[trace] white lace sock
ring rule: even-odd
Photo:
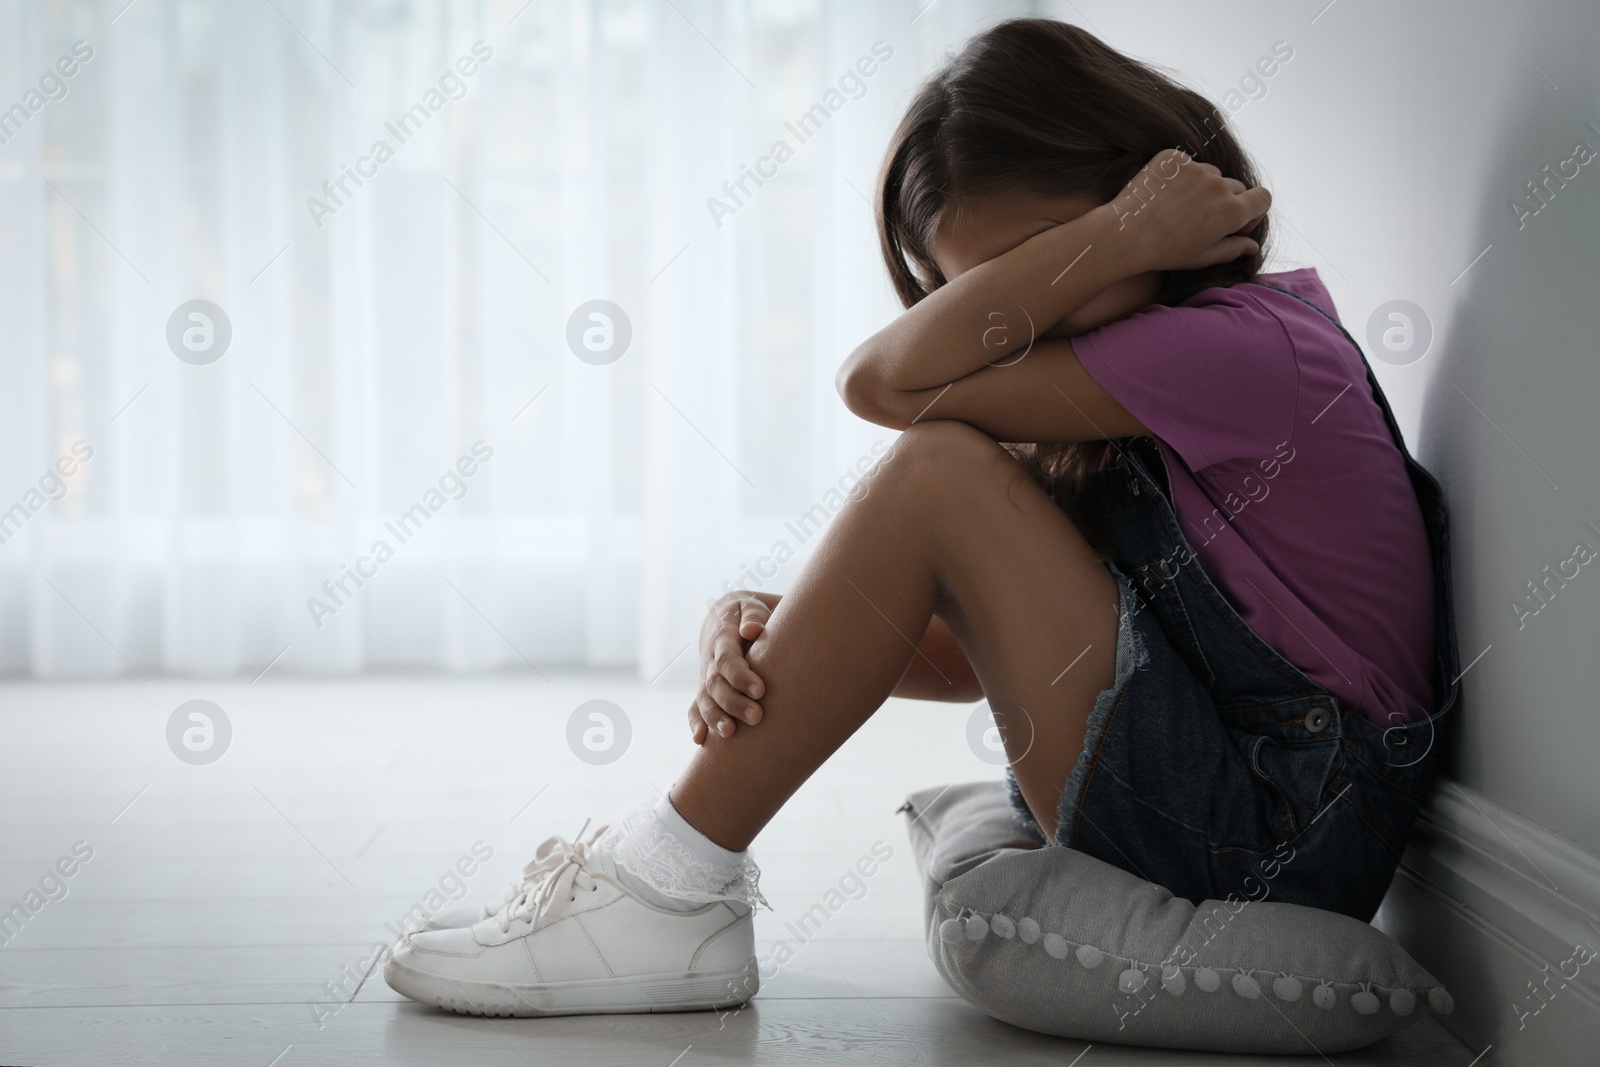
[[[620,883],[648,902],[665,910],[692,911],[717,900],[737,900],[752,906],[768,906],[759,889],[759,871],[749,851],[735,852],[720,847],[689,823],[664,794],[659,800],[643,803],[603,834],[596,846],[610,855]]]

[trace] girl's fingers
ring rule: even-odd
[[[687,710],[688,719],[692,740],[696,745],[703,744],[707,731],[707,727],[700,714],[697,704],[693,701]]]
[[[764,689],[762,681],[749,667],[744,655],[744,650],[738,636],[724,632],[714,642],[707,678],[713,675],[720,675],[742,694],[751,697],[759,697]]]
[[[1271,194],[1266,189],[1246,189],[1236,197],[1236,204],[1239,212],[1247,215],[1245,221],[1231,232],[1235,235],[1246,235],[1256,228],[1265,217],[1271,204]]]
[[[1252,221],[1252,225],[1261,218],[1266,215],[1271,206],[1272,198],[1271,192],[1262,186],[1246,190],[1239,195],[1239,199],[1244,211]]]
[[[761,697],[764,691],[764,683],[750,668],[746,660],[740,655],[737,659],[730,659],[728,669],[721,674],[741,695],[754,699]]]
[[[746,597],[741,600],[741,612],[738,630],[739,636],[747,640],[753,640],[763,632],[771,613],[767,605],[755,597]]]
[[[726,714],[753,725],[759,721],[761,716],[760,706],[736,690],[725,677],[719,675],[708,678],[702,689],[708,692],[711,700]]]
[[[746,642],[755,640],[764,630],[771,613],[767,605],[755,596],[741,592],[723,599],[708,622],[709,650],[703,654],[701,683],[690,711],[691,735],[696,744],[703,744],[713,731],[723,737],[732,736],[740,720],[754,725],[763,714],[756,701],[764,691],[764,683],[750,668],[745,658]]]
[[[1214,246],[1206,256],[1207,265],[1226,263],[1245,255],[1259,252],[1259,244],[1251,238],[1240,236],[1229,236]]]
[[[703,685],[696,700],[701,717],[709,729],[724,737],[730,737],[736,729],[736,722],[719,707],[707,693]]]

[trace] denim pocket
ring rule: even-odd
[[[1257,786],[1271,798],[1271,826],[1258,829],[1253,844],[1239,842],[1235,845],[1242,850],[1266,853],[1281,843],[1296,839],[1318,815],[1339,754],[1338,738],[1313,741],[1286,741],[1271,736],[1230,731],[1246,757]]]

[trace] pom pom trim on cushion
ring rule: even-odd
[[[1186,992],[1185,967],[1168,961],[1156,964],[1115,955],[1091,944],[1072,942],[1058,933],[1044,930],[1031,916],[1016,920],[999,912],[987,917],[963,908],[960,914],[939,923],[940,940],[947,944],[984,940],[990,932],[1004,940],[1015,938],[1026,945],[1040,942],[1047,955],[1064,961],[1070,956],[1086,970],[1093,970],[1109,959],[1125,965],[1118,968],[1118,987],[1126,995],[1138,992],[1152,985],[1147,969],[1157,974],[1159,987],[1169,995],[1179,996]],[[1421,992],[1404,987],[1376,988],[1387,996],[1374,992],[1375,982],[1341,983],[1359,989],[1348,997],[1348,1006],[1364,1016],[1378,1013],[1386,1003],[1392,1013],[1406,1017],[1414,1012]],[[1231,971],[1229,986],[1234,994],[1245,1000],[1261,1000],[1266,991],[1253,969],[1203,966],[1190,968],[1195,987],[1206,994],[1222,989],[1222,971]],[[1297,1002],[1303,995],[1306,982],[1317,982],[1311,993],[1312,1003],[1324,1010],[1338,1006],[1339,993],[1330,979],[1279,973],[1270,983],[1271,994],[1282,1002]],[[1454,1008],[1453,998],[1443,986],[1433,986],[1424,991],[1429,1008],[1439,1014],[1449,1014]]]
[[[1360,1013],[1366,1015],[1376,1014],[1380,1009],[1381,1005],[1379,998],[1370,990],[1371,983],[1362,983],[1362,990],[1352,995],[1350,999],[1350,1006]]]

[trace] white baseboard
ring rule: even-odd
[[[1456,1011],[1438,1019],[1477,1054],[1492,1046],[1482,1063],[1510,1067],[1600,1063],[1600,955],[1586,962],[1578,946],[1600,953],[1600,857],[1452,782],[1442,781],[1419,817],[1415,834],[1375,923],[1393,936],[1452,993]]]

